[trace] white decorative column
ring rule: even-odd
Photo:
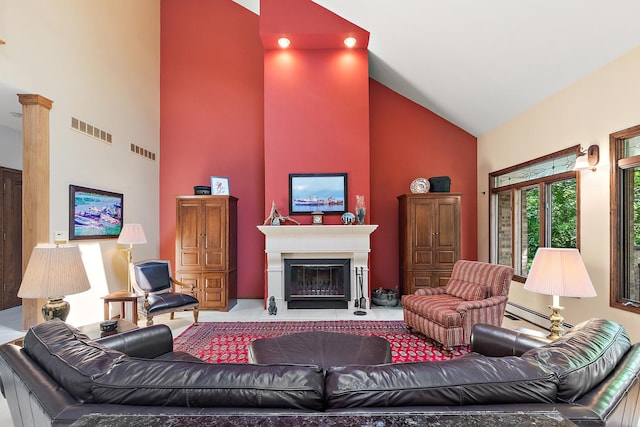
[[[368,301],[368,261],[370,250],[370,234],[377,229],[378,225],[306,225],[296,226],[280,225],[278,226],[260,226],[256,227],[265,235],[265,250],[267,262],[267,294],[264,298],[274,297],[279,310],[287,310],[287,304],[284,298],[285,294],[284,283],[284,259],[307,258],[324,259],[341,258],[350,259],[351,265],[349,309],[354,309],[354,299],[359,293],[356,282],[355,269],[363,268],[363,290]]]

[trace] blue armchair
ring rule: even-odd
[[[147,326],[153,325],[153,316],[169,312],[171,321],[174,317],[174,312],[189,310],[193,311],[194,323],[197,324],[198,318],[199,301],[194,296],[194,287],[180,282],[171,277],[171,271],[170,262],[165,260],[149,260],[132,264],[133,274],[132,286],[135,292],[140,295],[141,303],[138,304],[139,312],[147,318]],[[175,292],[174,286],[181,286],[188,293]]]

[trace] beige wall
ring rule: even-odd
[[[50,227],[53,241],[53,231],[68,231],[68,185],[73,184],[123,193],[125,222],[143,223],[149,244],[135,247],[134,259],[155,258],[159,252],[158,233],[159,132],[160,0],[69,0],[61,1],[39,0],[0,0],[0,38],[7,43],[0,47],[0,81],[29,93],[39,94],[54,101],[50,119],[51,174],[50,179],[51,206]],[[92,291],[67,298],[72,305],[69,323],[82,323],[102,319],[101,295],[126,286],[126,260],[115,239],[80,243],[84,256],[97,261],[92,268]],[[113,134],[113,143],[109,145],[70,129],[71,117],[76,117]],[[157,153],[155,162],[129,152],[131,142]]]
[[[489,196],[481,193],[488,189],[488,173],[578,144],[584,147],[594,144],[600,145],[600,162],[596,172],[586,171],[581,172],[581,252],[598,296],[591,299],[561,298],[561,304],[566,308],[563,312],[566,322],[574,324],[592,317],[602,317],[611,319],[624,325],[634,341],[640,340],[640,316],[609,307],[609,134],[636,125],[640,124],[640,46],[622,57],[589,75],[478,139],[478,175],[479,189],[478,200],[479,260],[487,260],[489,255],[488,239],[489,233]],[[510,301],[546,315],[549,311],[547,306],[551,304],[551,297],[524,291],[522,283],[512,282]]]

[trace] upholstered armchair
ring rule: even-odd
[[[505,266],[474,261],[460,260],[455,263],[450,280],[447,285],[435,288],[421,288],[411,295],[402,295],[402,301],[404,320],[409,330],[414,329],[442,344],[445,349],[470,343],[470,337],[473,325],[480,323],[501,326],[508,298],[510,285],[514,272],[513,268]]]
[[[147,320],[147,326],[153,325],[153,316],[169,312],[171,321],[174,319],[174,311],[193,310],[194,324],[198,322],[199,301],[194,296],[194,287],[175,280],[171,275],[171,269],[170,262],[165,260],[150,260],[132,264],[132,288],[140,296],[139,311]],[[174,285],[184,288],[187,293],[175,292]]]

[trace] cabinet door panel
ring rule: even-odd
[[[433,251],[425,250],[414,250],[414,261],[413,263],[414,267],[419,266],[428,266],[433,264]]]
[[[227,226],[224,201],[216,201],[206,202],[204,207],[205,217],[204,227],[205,243],[203,249],[204,264],[202,267],[205,269],[223,269],[225,266],[226,237],[225,232]]]
[[[453,266],[457,259],[457,255],[455,251],[439,250],[437,253],[437,265],[441,267]]]
[[[414,225],[412,245],[417,248],[433,248],[433,236],[434,232],[433,225],[433,219],[435,216],[434,206],[432,200],[414,202],[412,206],[413,227]]]
[[[202,239],[202,216],[201,205],[199,201],[180,201],[178,204],[177,218],[176,241],[177,250],[176,269],[198,269],[201,261],[199,243]]]
[[[203,273],[202,283],[200,304],[205,308],[221,308],[226,306],[225,275],[218,273]]]
[[[433,267],[436,269],[452,269],[459,256],[460,227],[459,226],[459,199],[454,197],[445,197],[436,201],[437,203],[437,215],[434,219],[436,231],[436,241],[434,246],[435,256]]]

